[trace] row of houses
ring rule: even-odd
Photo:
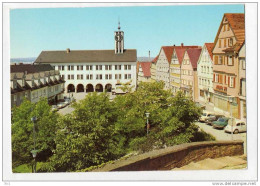
[[[206,105],[210,105],[216,112],[227,115],[232,114],[233,117],[243,120],[246,120],[246,75],[245,71],[246,67],[245,58],[245,23],[244,14],[225,13],[223,17],[213,43],[206,43],[202,46],[185,46],[183,43],[179,46],[162,46],[157,57],[150,62],[138,62],[138,82],[143,81],[163,81],[165,84],[165,89],[171,90],[174,96],[180,90],[192,98],[195,102],[199,102]],[[148,71],[146,66],[151,66]]]
[[[50,65],[45,65],[19,64],[15,64],[10,66],[10,70],[11,74],[10,73],[11,97],[11,107],[19,106],[25,98],[34,103],[38,102],[42,98],[47,98],[49,102],[56,102],[61,99],[63,99],[64,85],[65,81],[62,78],[58,70],[56,70]]]

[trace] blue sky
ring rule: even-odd
[[[244,5],[226,5],[198,5],[168,6],[112,7],[76,8],[53,8],[15,9],[10,11],[10,30],[11,58],[26,57],[37,57],[42,50],[64,50],[69,47],[72,50],[114,49],[114,31],[117,30],[118,22],[118,17],[120,17],[121,27],[125,35],[125,49],[137,49],[138,56],[148,56],[148,51],[151,50],[151,56],[154,57],[158,54],[161,46],[166,46],[176,44],[184,43],[184,45],[202,45],[206,42],[214,42],[217,31],[224,13],[244,13]]]

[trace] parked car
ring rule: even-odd
[[[205,122],[206,120],[207,119],[213,115],[215,114],[213,113],[208,111],[204,111],[202,115],[199,119],[200,122]]]
[[[213,121],[217,121],[220,117],[225,117],[222,115],[215,115],[213,114],[209,117],[207,117],[209,118],[205,120],[205,123],[209,124],[207,125],[212,125]]]
[[[52,105],[51,110],[51,111],[55,112],[59,110],[58,109],[57,105]]]
[[[206,106],[202,105],[198,102],[194,102],[196,103],[194,104],[203,110],[207,109],[206,108]]]
[[[228,124],[228,122],[230,118],[226,117],[220,117],[217,121],[213,121],[212,126],[213,124],[213,128],[224,129]]]
[[[234,122],[233,121],[233,125],[230,121],[228,124],[225,128],[225,132],[231,133],[232,129],[233,131],[233,133],[236,134],[242,132],[246,132],[247,128],[246,127],[246,123],[242,121],[238,120]]]
[[[57,105],[58,109],[61,109],[65,107],[66,105],[66,103],[64,102],[59,102]]]

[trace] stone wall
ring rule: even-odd
[[[92,171],[96,172],[117,171],[141,171],[164,170],[170,170],[174,168],[178,168],[188,164],[192,162],[196,162],[204,159],[211,158],[215,158],[227,156],[244,155],[243,141],[239,140],[237,141],[219,141],[197,142],[191,143],[178,145],[170,147],[164,149],[156,150],[146,153],[134,156],[131,157],[125,160],[118,160],[113,163],[105,165],[104,167]]]

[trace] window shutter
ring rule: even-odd
[[[220,80],[221,85],[222,83],[222,76],[224,75],[220,75],[220,79],[219,77]]]
[[[234,65],[234,56],[232,56],[232,65]]]
[[[224,84],[226,84],[226,75],[224,75]]]
[[[213,75],[213,82],[215,82],[215,72]]]
[[[218,56],[215,56],[215,64],[214,62],[215,65],[218,64]]]
[[[230,85],[230,77],[228,77],[228,88]]]
[[[233,79],[233,88],[235,88],[235,76]]]

